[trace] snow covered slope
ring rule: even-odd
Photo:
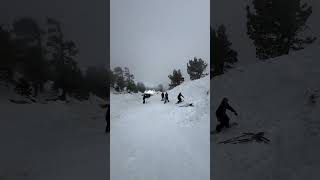
[[[165,104],[161,100],[161,94],[156,94],[147,99],[147,104],[142,104],[142,98],[141,94],[111,94],[111,135],[110,139],[111,143],[111,159],[110,163],[111,167],[111,180],[192,180],[198,179],[207,180],[210,178],[209,140],[209,76],[198,80],[186,82],[168,92],[170,102]],[[186,101],[181,104],[189,103],[193,103],[194,107],[180,107],[176,104],[179,91],[184,95]]]
[[[320,165],[320,98],[316,99],[320,92],[320,48],[315,47],[270,60],[270,61],[253,64],[246,67],[235,69],[219,77],[214,78],[211,82],[211,128],[215,128],[217,123],[215,115],[215,111],[223,97],[229,97],[230,103],[238,112],[240,116],[236,117],[230,113],[231,121],[239,122],[239,126],[230,129],[221,134],[215,135],[211,135],[212,178],[216,180],[252,179],[267,180],[273,179],[278,180],[288,179],[293,180],[299,180],[303,179],[316,180],[318,176],[318,172]],[[255,142],[244,144],[218,144],[218,142],[233,137],[240,135],[244,132],[258,132],[260,131],[266,132],[265,136],[271,140],[271,144],[260,144]],[[314,95],[316,103],[312,103],[310,97]]]
[[[98,99],[82,102],[72,101],[68,104],[58,101],[45,104],[15,104],[8,101],[8,98],[18,98],[6,88],[2,86],[0,88],[0,104],[1,114],[0,125],[1,129],[0,134],[0,179],[11,180],[68,180],[72,179],[85,180],[90,179],[105,180],[107,177],[107,172],[106,161],[109,148],[106,136],[104,133],[105,127],[105,110],[100,108]]]

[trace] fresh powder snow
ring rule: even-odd
[[[142,104],[142,94],[115,94],[111,93],[110,97],[111,111],[110,154],[111,180],[193,180],[198,179],[205,180],[209,180],[210,176],[210,124],[209,126],[210,115],[209,90],[210,86],[209,76],[197,80],[185,82],[171,90],[167,91],[169,96],[169,103],[164,104],[161,100],[161,93],[156,93],[146,100],[146,104]],[[181,92],[185,98],[181,104],[176,104],[179,92]],[[194,106],[184,107],[180,106],[191,102]]]

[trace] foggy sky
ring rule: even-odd
[[[210,39],[210,0],[134,0],[111,0],[111,35],[111,67],[113,68],[117,66],[128,67],[135,76],[135,80],[143,82],[149,86],[154,86],[162,83],[166,86],[169,82],[168,75],[171,74],[174,68],[181,69],[185,78],[189,79],[186,73],[187,65],[188,60],[194,57],[202,58],[209,63],[210,51],[209,53]]]
[[[245,8],[247,4],[253,2],[250,0],[213,0],[210,5],[211,7],[211,24],[215,27],[223,23],[226,27],[227,33],[233,45],[232,47],[238,52],[239,64],[244,65],[256,62],[257,60],[255,57],[255,49],[252,41],[248,37],[246,33],[246,12]],[[310,17],[307,23],[312,29],[313,34],[318,37],[318,41],[314,43],[319,45],[320,31],[320,25],[318,22],[318,18],[320,14],[320,1],[316,0],[306,0],[303,2],[308,2],[313,8],[313,13]]]
[[[0,24],[12,23],[13,20],[18,17],[30,16],[38,20],[42,23],[45,22],[45,17],[51,17],[55,18],[61,22],[63,26],[63,30],[65,33],[66,40],[74,40],[79,49],[79,54],[76,60],[77,60],[82,68],[89,66],[106,66],[108,59],[106,52],[108,39],[106,38],[109,31],[109,27],[107,27],[107,5],[107,0],[29,0],[25,1],[21,0],[2,0],[0,8]]]

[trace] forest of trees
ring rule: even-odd
[[[256,57],[262,60],[288,54],[292,50],[298,50],[303,49],[306,45],[314,42],[317,39],[311,35],[305,35],[309,28],[306,23],[312,12],[312,7],[306,3],[302,3],[301,0],[253,0],[253,9],[248,4],[247,9],[247,33],[250,39],[252,39],[256,48]]]
[[[203,60],[200,58],[194,57],[194,59],[189,61],[187,64],[187,73],[189,74],[190,80],[194,80],[199,79],[209,74],[205,72],[208,64]],[[175,68],[172,73],[168,77],[170,81],[169,88],[170,89],[171,89],[181,84],[185,80],[182,74],[180,69],[176,70]]]
[[[15,20],[12,24],[0,26],[0,54],[1,58],[0,65],[0,81],[4,82],[7,86],[13,86],[16,92],[31,99],[36,99],[39,94],[49,91],[57,96],[53,100],[66,100],[68,96],[76,98],[80,100],[87,99],[91,93],[103,98],[108,96],[107,91],[109,80],[109,72],[105,68],[88,67],[86,72],[81,71],[77,62],[75,59],[79,51],[74,41],[66,39],[63,32],[63,28],[61,24],[58,20],[51,18],[47,18],[45,27],[39,25],[40,23],[32,18],[24,17]],[[44,89],[45,84],[50,81],[52,82],[51,89]]]
[[[247,18],[247,35],[252,40],[255,47],[255,54],[258,59],[263,60],[289,54],[290,51],[295,51],[303,49],[309,44],[315,42],[316,38],[311,34],[312,30],[307,24],[307,22],[312,13],[312,7],[307,2],[303,2],[300,0],[253,0],[252,3],[248,4],[246,8]],[[227,35],[225,25],[221,25],[215,29],[211,27],[210,34],[210,60],[211,64],[210,71],[211,78],[215,76],[223,74],[228,68],[232,68],[232,64],[238,62],[238,53],[231,48],[232,44]]]
[[[152,89],[163,92],[167,89],[165,88],[162,83],[155,87],[146,87],[143,82],[137,82],[137,84],[134,80],[134,76],[130,71],[128,67],[120,68],[122,67],[115,67],[111,72],[110,70],[111,75],[110,76],[110,86],[116,90],[118,92],[135,92],[133,93],[142,92],[142,94],[145,90]],[[187,71],[190,77],[190,80],[195,80],[203,77],[209,74],[205,72],[208,64],[203,60],[199,58],[194,57],[194,59],[189,61],[187,65]],[[181,84],[185,80],[182,74],[180,69],[176,70],[175,68],[172,73],[168,77],[170,81],[169,85],[169,89],[171,89]]]

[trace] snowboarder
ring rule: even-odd
[[[177,98],[178,98],[178,100],[177,104],[182,102],[182,101],[181,97],[185,98],[184,97],[181,93],[182,92],[180,92]]]
[[[216,131],[219,132],[220,132],[223,127],[229,128],[229,120],[230,120],[226,113],[226,111],[227,109],[233,112],[236,116],[238,115],[236,111],[229,105],[228,100],[227,98],[223,98],[223,99],[216,112],[216,114],[217,120],[221,123],[216,126]]]
[[[169,102],[168,95],[167,91],[165,94],[165,99],[164,104],[167,102]]]
[[[162,97],[161,101],[164,101],[164,93],[162,91],[161,96]]]
[[[110,133],[110,104],[107,104],[106,107],[107,107],[107,111],[106,114],[105,119],[107,123],[105,131],[105,133]]]

